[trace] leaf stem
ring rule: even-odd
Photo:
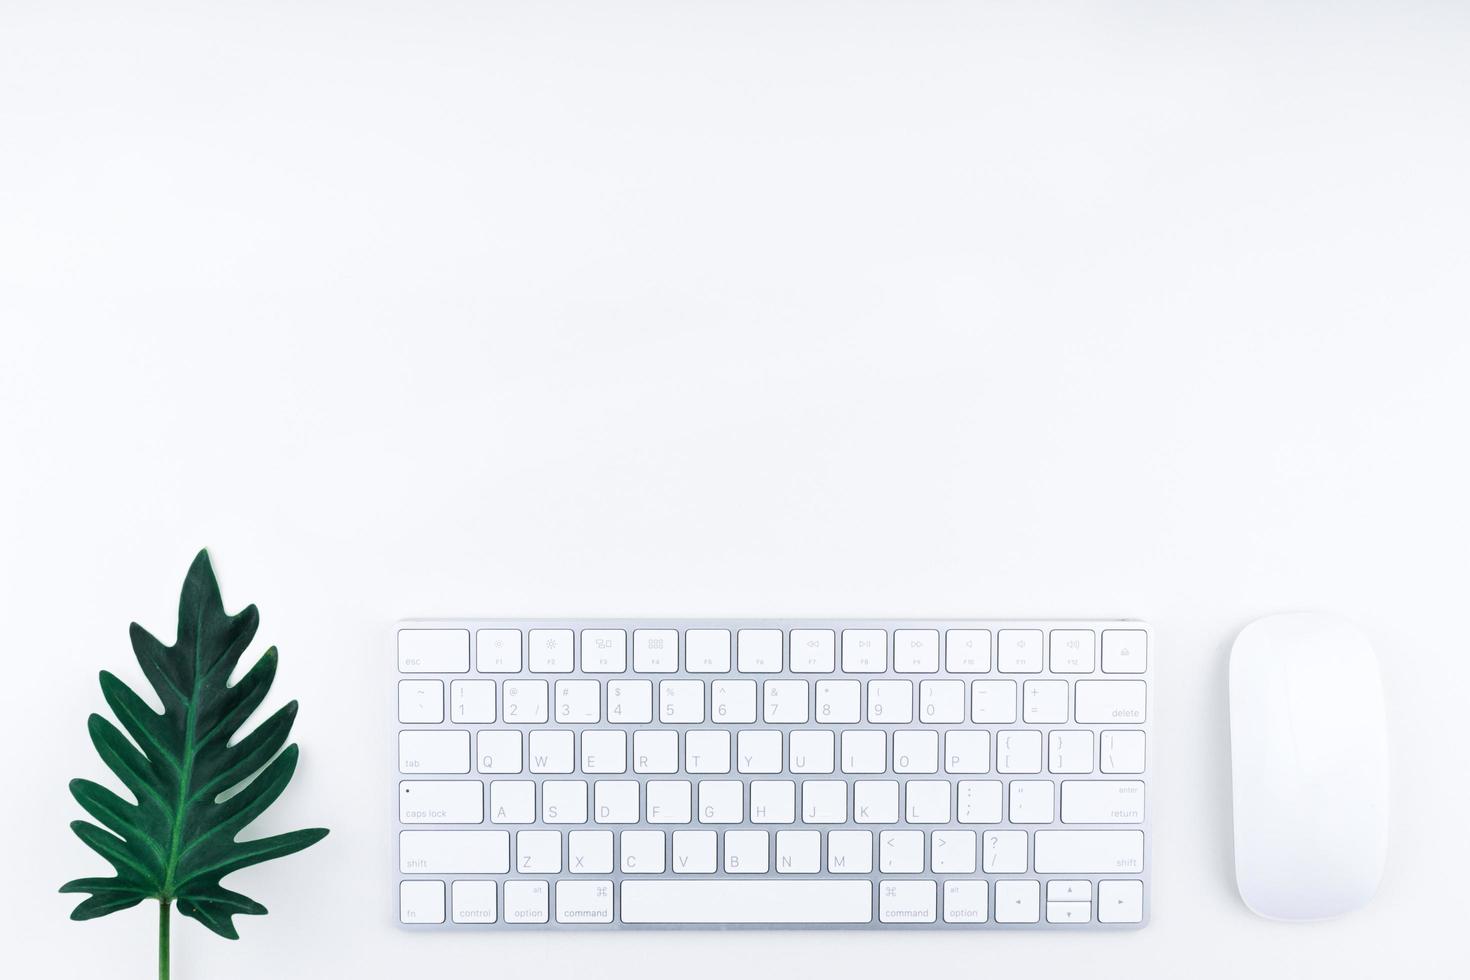
[[[159,961],[159,980],[169,980],[170,974],[170,919],[171,901],[160,900],[159,913],[158,939]]]

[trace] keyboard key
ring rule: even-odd
[[[608,722],[616,724],[646,724],[652,722],[652,711],[653,689],[652,682],[648,680],[613,680],[607,684],[607,706]]]
[[[580,768],[583,773],[594,775],[622,774],[627,772],[627,734],[622,731],[600,731],[591,730],[581,733],[581,747]]]
[[[655,630],[634,630],[634,671],[640,673],[677,673],[679,648],[678,631],[670,629],[659,629]]]
[[[971,718],[977,724],[1011,724],[1017,720],[1017,683],[1010,680],[976,680],[971,683]]]
[[[970,824],[1001,823],[1002,818],[1002,795],[1003,785],[1000,781],[988,780],[962,780],[957,783],[957,819],[959,823]]]
[[[907,680],[872,680],[867,683],[868,703],[868,722],[878,724],[910,724],[913,719],[913,709],[914,687],[912,682]]]
[[[509,870],[509,834],[505,831],[466,831],[437,830],[433,831],[404,831],[399,834],[400,870],[406,874],[503,874]]]
[[[988,905],[987,884],[984,880],[972,881],[946,881],[943,886],[944,898],[944,921],[951,923],[983,923],[988,921]]]
[[[404,731],[399,733],[399,771],[408,774],[461,774],[470,772],[470,736],[468,731]]]
[[[778,730],[742,730],[737,735],[737,770],[742,773],[751,774],[764,774],[779,773],[783,771],[782,731]]]
[[[854,822],[861,824],[893,824],[899,821],[899,782],[892,780],[859,780],[854,783]]]
[[[567,835],[567,870],[573,874],[608,874],[612,872],[613,855],[613,835],[611,831],[583,831],[570,831]]]
[[[1140,731],[1103,731],[1101,735],[1101,749],[1100,770],[1105,773],[1131,774],[1144,772],[1146,759],[1145,733]]]
[[[827,871],[833,874],[868,874],[872,871],[873,841],[872,832],[864,830],[832,830],[827,834],[828,854]]]
[[[561,832],[556,830],[523,830],[516,833],[516,851],[515,868],[518,873],[539,873],[552,874],[559,873],[562,868],[562,855]]]
[[[462,924],[493,923],[497,921],[496,885],[494,881],[465,880],[454,882],[452,886],[452,921]]]
[[[842,670],[846,673],[881,673],[887,670],[887,631],[879,629],[848,629],[842,631]]]
[[[1060,724],[1067,722],[1068,712],[1068,683],[1064,680],[1033,680],[1024,682],[1022,688],[1023,720],[1028,724]]]
[[[937,897],[936,883],[932,881],[895,880],[880,882],[880,921],[889,923],[900,922],[914,922],[927,923],[936,921]]]
[[[804,823],[812,824],[823,823],[844,823],[847,819],[847,782],[840,781],[808,780],[802,783],[802,819]]]
[[[399,681],[399,720],[404,723],[425,724],[436,724],[444,721],[444,683],[440,680],[421,679]]]
[[[1028,630],[1013,629],[999,631],[998,638],[997,665],[1000,671],[1006,673],[1040,673],[1043,668],[1043,632],[1039,630]]]
[[[656,830],[631,830],[620,833],[620,870],[625,874],[663,874],[666,868],[665,853],[665,832]]]
[[[894,630],[894,671],[901,673],[936,673],[939,669],[939,635],[937,630],[901,630]]]
[[[1092,882],[1085,879],[1080,880],[1053,880],[1047,883],[1047,902],[1086,902],[1090,903],[1092,895]]]
[[[832,673],[835,669],[835,634],[833,630],[813,629],[792,629],[790,636],[790,670],[794,673]]]
[[[952,774],[964,774],[985,773],[990,771],[990,732],[982,730],[978,731],[946,731],[944,745],[945,771]]]
[[[1000,773],[1032,774],[1042,772],[1042,733],[1034,730],[1009,730],[999,732],[995,735],[997,748],[996,771]]]
[[[783,632],[778,629],[744,629],[737,632],[737,669],[743,673],[778,673],[782,671],[783,657]]]
[[[544,923],[548,921],[548,907],[549,885],[545,880],[507,880],[504,885],[504,921],[522,923]]]
[[[770,843],[768,830],[731,830],[724,833],[724,869],[727,874],[766,874],[769,870]]]
[[[672,870],[677,874],[709,874],[715,872],[716,862],[717,834],[713,831],[675,831],[672,835]]]
[[[477,768],[480,773],[495,774],[510,774],[522,772],[522,733],[513,730],[478,731],[476,738]]]
[[[587,783],[579,780],[550,780],[542,783],[542,822],[550,824],[562,824],[569,823],[578,824],[587,822]]]
[[[590,881],[561,880],[556,883],[556,920],[560,923],[609,923],[613,921],[613,882],[604,880]]]
[[[1075,687],[1075,720],[1081,724],[1117,724],[1142,723],[1145,719],[1146,682],[1126,680],[1102,680],[1098,681],[1077,681]]]
[[[819,872],[821,867],[821,833],[817,831],[793,830],[783,830],[776,833],[776,856],[775,871],[784,874],[814,874]]]
[[[932,831],[931,836],[931,870],[937,874],[972,874],[976,871],[977,849],[976,835],[974,831],[963,830],[959,831]]]
[[[541,774],[568,774],[575,771],[576,761],[574,750],[574,734],[569,731],[553,731],[540,730],[529,733],[529,768],[532,773]]]
[[[651,780],[646,784],[647,802],[647,822],[655,824],[686,824],[692,821],[692,784],[687,780]]]
[[[599,674],[608,673],[621,673],[627,669],[627,645],[626,632],[621,629],[583,629],[581,635],[582,670],[587,673]]]
[[[995,921],[999,923],[1033,923],[1039,921],[1040,888],[1038,881],[1024,880],[1003,880],[995,882]]]
[[[852,774],[871,774],[882,773],[887,770],[887,733],[879,731],[847,730],[841,733],[841,746],[842,772]]]
[[[776,823],[787,824],[794,823],[796,818],[795,810],[796,786],[792,780],[755,780],[750,783],[750,819],[752,823]]]
[[[953,629],[946,632],[945,646],[946,650],[946,670],[951,673],[988,673],[991,668],[991,634],[990,630],[968,629]]]
[[[879,833],[879,868],[882,873],[889,874],[922,873],[924,864],[924,832],[920,830],[896,830]]]
[[[1105,923],[1140,923],[1143,917],[1143,883],[1138,880],[1106,880],[1099,883],[1098,910],[1098,921]]]
[[[897,731],[893,737],[893,767],[895,772],[907,774],[929,774],[938,772],[939,754],[939,737],[936,731]]]
[[[679,771],[679,737],[677,731],[663,730],[644,730],[635,733],[633,745],[634,771],[640,773],[673,774]]]
[[[469,631],[462,629],[405,628],[399,630],[397,635],[398,665],[400,673],[464,673],[469,671]],[[442,922],[442,893],[440,902]]]
[[[704,682],[700,680],[665,680],[659,682],[660,706],[659,717],[661,722],[672,724],[699,724],[704,722]]]
[[[1095,668],[1095,635],[1092,630],[1072,629],[1050,631],[1050,668],[1053,673],[1061,674],[1092,673]]]
[[[1053,773],[1080,774],[1093,772],[1093,732],[1085,730],[1060,730],[1049,733],[1048,762],[1048,770]]]
[[[998,874],[1025,873],[1027,869],[1027,832],[1022,830],[996,830],[983,833],[982,869],[985,873]]]
[[[595,680],[560,680],[555,683],[555,715],[559,724],[594,724],[600,721],[600,709],[601,687],[600,682]]]
[[[1144,819],[1144,784],[1139,781],[1089,780],[1067,780],[1062,783],[1061,819],[1063,823],[1095,824],[1100,823],[1141,823]]]
[[[412,780],[400,782],[400,824],[480,824],[484,818],[484,786],[479,780],[449,781]]]
[[[928,780],[911,780],[906,785],[905,793],[906,797],[905,822],[912,824],[938,824],[949,823],[951,818],[950,797],[951,785],[948,781]]]
[[[548,683],[543,680],[507,680],[502,686],[502,719],[509,724],[539,724],[548,721]]]
[[[1059,924],[1085,924],[1091,920],[1091,902],[1048,902],[1046,906],[1047,922]]]
[[[731,733],[726,730],[689,731],[685,737],[685,771],[691,774],[723,774],[731,771]]]
[[[806,724],[809,719],[808,703],[809,699],[809,686],[806,680],[768,680],[763,683],[763,719],[768,724]]]
[[[919,682],[920,721],[927,724],[951,724],[962,723],[965,719],[965,682],[960,680],[927,680]]]
[[[792,731],[790,735],[790,771],[799,774],[829,774],[835,771],[835,740],[834,733],[830,731]]]
[[[739,781],[705,780],[698,783],[699,815],[699,822],[708,824],[725,823],[740,823],[743,818],[743,783]]]
[[[570,673],[573,669],[573,652],[574,648],[573,631],[568,629],[542,629],[530,631],[528,660],[530,671],[540,673]]]
[[[462,681],[456,680],[450,684],[450,709],[452,721],[459,724],[484,724],[493,723],[496,719],[496,685],[494,680],[472,680]]]
[[[677,924],[681,923],[804,924],[869,923],[872,919],[872,883],[856,880],[632,880],[621,883],[621,913],[624,923]]]
[[[862,684],[857,680],[824,680],[816,682],[816,706],[815,721],[824,724],[856,724],[860,721]]]
[[[636,823],[640,820],[640,783],[635,780],[599,780],[594,783],[594,821],[601,824]]]
[[[1012,780],[1009,785],[1010,804],[1009,819],[1012,824],[1051,824],[1055,818],[1055,791],[1053,782],[1041,780]]]
[[[495,780],[489,784],[490,814],[490,822],[499,824],[533,823],[536,817],[535,802],[536,785],[533,781],[507,780]]]
[[[719,680],[711,682],[711,719],[715,724],[729,725],[748,724],[756,722],[757,681],[740,679],[727,681]]]
[[[1144,673],[1147,668],[1147,632],[1142,630],[1104,630],[1103,635],[1102,669],[1104,673]]]
[[[425,880],[412,880],[400,882],[400,920],[406,924],[439,924],[445,922],[445,887],[443,881]]]
[[[731,652],[730,648],[731,640],[730,631],[725,629],[690,629],[685,632],[686,670],[692,673],[723,673],[730,671]]]
[[[1061,873],[1084,874],[1135,873],[1143,871],[1143,832],[1136,830],[1038,830],[1035,834],[1035,870],[1043,874]]]
[[[485,629],[476,631],[476,669],[483,673],[518,673],[522,668],[522,635],[520,629]]]

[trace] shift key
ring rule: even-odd
[[[1034,870],[1039,874],[1066,873],[1088,874],[1137,873],[1143,870],[1144,833],[1138,830],[1039,830],[1034,835]]]

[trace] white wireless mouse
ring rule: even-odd
[[[1236,876],[1241,897],[1252,912],[1276,920],[1308,920],[1328,918],[1359,908],[1371,899],[1382,875],[1387,845],[1388,771],[1385,712],[1377,660],[1366,636],[1352,622],[1317,613],[1268,616],[1249,625],[1237,637],[1230,655],[1229,680]]]

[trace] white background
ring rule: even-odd
[[[104,867],[70,833],[69,776],[107,777],[84,735],[102,666],[142,685],[125,637],[132,618],[172,638],[177,587],[196,548],[210,547],[231,609],[256,601],[283,664],[269,707],[299,697],[303,767],[260,831],[326,823],[333,834],[315,849],[231,879],[271,908],[230,945],[187,920],[177,923],[177,977],[747,977],[1425,975],[1462,957],[1469,873],[1464,737],[1470,548],[1466,370],[1470,367],[1470,12],[1455,3],[428,2],[5,2],[0,8],[0,606],[3,617],[3,947],[16,976],[149,976],[155,920],[146,908],[74,925],[60,882]],[[1153,621],[1159,642],[1154,924],[1125,935],[719,933],[408,935],[390,926],[388,623],[403,615],[1128,615]],[[1374,904],[1336,923],[1287,927],[1253,918],[1232,889],[1225,663],[1232,636],[1253,617],[1296,608],[1351,614],[1377,643],[1390,705],[1395,794],[1390,869]]]

